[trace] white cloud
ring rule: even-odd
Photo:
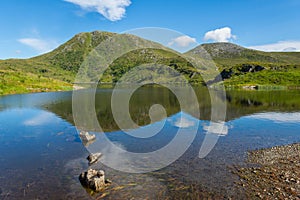
[[[125,15],[126,11],[126,7],[127,7],[131,4],[131,0],[64,0],[64,1],[72,3],[78,5],[83,9],[89,11],[95,11],[99,13],[111,21],[117,21],[122,19]]]
[[[54,49],[54,48],[58,46],[57,42],[53,41],[49,41],[35,38],[23,38],[18,40],[19,42],[30,47],[34,49],[40,53],[45,53],[50,51]]]
[[[279,41],[279,42],[271,44],[267,44],[263,45],[253,46],[249,47],[249,48],[257,50],[266,51],[271,52],[271,51],[275,52],[279,52],[296,51],[300,52],[300,41]]]
[[[231,28],[227,27],[223,27],[225,28],[222,28],[210,31],[205,34],[204,39],[205,41],[212,40],[215,42],[228,42],[232,39],[236,39],[236,36],[231,33]]]
[[[260,119],[269,120],[273,121],[277,123],[300,123],[300,113],[260,113],[262,114],[257,114],[249,116],[247,117],[249,118]]]
[[[226,136],[228,133],[228,126],[223,122],[211,122],[209,126],[206,125],[202,128],[206,131],[211,134],[216,134],[220,136]]]
[[[174,126],[178,127],[179,128],[187,128],[195,126],[195,122],[183,117],[179,117],[181,118],[177,119],[177,121],[175,121]]]
[[[57,121],[57,119],[55,115],[51,113],[45,112],[42,113],[23,122],[24,125],[27,126],[40,126],[48,123],[52,123]]]
[[[188,36],[182,36],[178,37],[172,40],[168,45],[169,46],[176,45],[180,47],[188,47],[193,44],[196,44],[197,42],[195,38],[192,38]]]

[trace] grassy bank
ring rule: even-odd
[[[72,89],[72,85],[68,83],[58,80],[50,78],[42,77],[42,76],[30,73],[25,73],[7,70],[0,70],[0,95],[16,94],[27,93],[41,92],[60,91],[70,90]]]

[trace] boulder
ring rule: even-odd
[[[102,170],[98,170],[90,169],[87,171],[82,173],[79,177],[79,179],[81,183],[83,186],[96,192],[100,192],[106,186],[105,175],[104,171]]]

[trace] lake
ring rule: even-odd
[[[198,105],[188,102],[188,109],[182,109],[176,95],[167,88],[154,86],[145,86],[136,90],[130,99],[128,106],[132,120],[136,126],[128,126],[124,129],[120,129],[111,108],[111,98],[113,90],[109,88],[98,89],[95,98],[95,111],[101,130],[94,127],[87,119],[79,125],[74,122],[72,111],[72,92],[41,93],[4,96],[0,97],[0,199],[95,199],[101,197],[108,199],[176,199],[188,198],[193,199],[209,197],[216,198],[232,198],[239,199],[244,197],[244,191],[235,184],[239,178],[230,171],[236,166],[244,166],[248,151],[263,148],[300,142],[300,91],[294,90],[262,91],[239,91],[231,90],[226,92],[226,117],[216,145],[210,153],[204,158],[199,158],[199,150],[206,136],[212,114],[210,96],[205,88],[199,87],[194,88],[197,97]],[[81,186],[78,177],[81,173],[89,168],[86,158],[90,152],[100,151],[104,154],[103,161],[98,163],[93,167],[105,170],[106,176],[113,182],[105,192],[100,194],[94,194]],[[176,160],[169,165],[154,171],[150,166],[160,162],[156,161],[168,158],[164,155],[159,155],[155,158],[145,156],[141,159],[126,160],[123,154],[104,148],[103,137],[107,138],[116,146],[129,152],[146,155],[164,147],[176,138],[176,133],[182,129],[183,138],[174,144],[179,150],[184,150]],[[90,144],[82,143],[78,133],[83,130],[97,135],[97,142]],[[160,105],[164,107],[165,116],[160,115],[149,117],[149,111],[155,105]],[[181,149],[186,139],[191,139],[191,144],[185,149]],[[132,171],[147,170],[149,166],[149,172],[145,173],[127,173]],[[82,94],[90,94],[90,90],[82,90]],[[127,90],[123,88],[122,93],[127,94]],[[157,135],[150,135],[155,130]],[[85,111],[83,98],[83,113]],[[140,137],[133,137],[134,133]]]

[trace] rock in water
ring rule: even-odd
[[[105,179],[105,174],[103,170],[99,170],[99,171],[91,169],[90,168],[87,172],[83,172],[79,177],[79,179],[81,183],[84,187],[88,188],[96,192],[99,192],[104,188],[106,184]]]
[[[84,142],[88,142],[92,141],[96,139],[96,136],[93,134],[89,134],[89,133],[85,131],[81,131],[79,135],[82,141]]]
[[[88,162],[89,160],[89,165],[91,165],[97,162],[102,155],[101,153],[97,153],[93,154],[90,154],[87,158]]]

